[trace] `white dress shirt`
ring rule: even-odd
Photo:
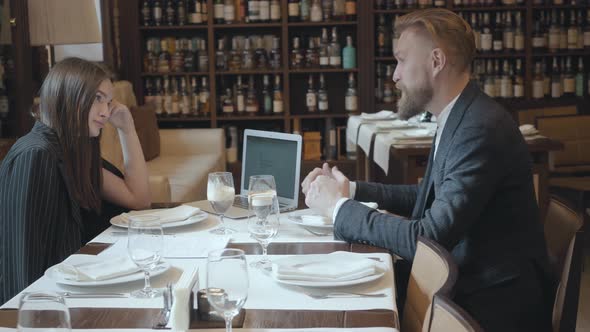
[[[436,156],[436,152],[447,120],[451,110],[460,96],[460,93],[444,108],[438,116],[436,116],[437,126],[435,144],[434,159]],[[350,199],[354,199],[356,188],[356,182],[349,182],[349,198],[341,198],[336,204],[333,213],[333,220],[334,222],[341,206],[345,202]]]

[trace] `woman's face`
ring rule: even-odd
[[[99,136],[101,130],[110,117],[111,111],[111,107],[110,107],[113,96],[113,83],[109,80],[104,80],[100,85],[96,94],[95,99],[89,113],[88,120],[90,138]]]

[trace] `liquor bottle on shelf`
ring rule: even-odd
[[[583,22],[583,14],[582,10],[579,10],[577,14],[576,35],[577,33],[577,44],[576,49],[583,49],[584,47],[584,43]]]
[[[473,12],[470,15],[469,22],[471,26],[474,35],[476,51],[479,52],[481,51],[481,31],[479,22],[477,18],[477,13]]]
[[[163,23],[163,11],[162,7],[161,2],[160,0],[155,0],[152,9],[153,25],[158,26],[162,25]]]
[[[325,68],[329,67],[329,45],[327,28],[322,28],[322,35],[320,41],[319,51],[320,67]]]
[[[376,80],[375,93],[375,97],[378,102],[383,102],[384,90],[383,64],[381,63],[377,63],[376,66]]]
[[[385,15],[381,14],[379,16],[379,22],[377,28],[377,56],[381,57],[390,55],[391,45],[390,46],[391,38],[390,33],[385,24]]]
[[[496,59],[495,58],[493,62],[494,64],[494,69],[493,73],[494,81],[494,93],[495,97],[500,97],[502,80],[500,64],[500,60]]]
[[[166,76],[164,77],[163,90],[164,91],[163,98],[163,114],[168,115],[172,113],[172,95],[173,93],[170,84],[170,79]]]
[[[271,19],[271,14],[270,9],[271,11],[270,5],[270,1],[268,0],[260,0],[259,3],[259,22],[266,23],[268,23]]]
[[[290,64],[291,68],[295,69],[299,69],[303,67],[304,59],[303,53],[302,52],[300,48],[300,41],[299,37],[294,37],[293,40],[293,49],[291,50],[290,59]]]
[[[259,106],[254,85],[254,78],[251,74],[249,78],[249,79],[247,95],[246,96],[245,108],[247,113],[253,115],[259,112]]]
[[[524,76],[523,72],[522,61],[521,59],[517,59],[516,62],[516,67],[514,79],[514,89],[513,96],[516,98],[523,98],[525,89],[524,86]]]
[[[356,49],[353,44],[352,36],[347,36],[346,39],[347,43],[345,47],[344,47],[342,51],[343,65],[342,67],[345,69],[351,69],[356,68],[357,64],[356,63]]]
[[[251,48],[251,42],[250,38],[246,38],[245,40],[244,49],[242,52],[242,63],[241,68],[245,70],[250,70],[254,69],[254,53]]]
[[[334,20],[338,21],[342,21],[346,20],[346,9],[345,11],[346,1],[344,0],[333,0],[332,16]]]
[[[532,46],[535,51],[540,51],[544,50],[547,46],[546,40],[542,30],[542,24],[540,20],[536,21],[535,20],[533,31]]]
[[[321,5],[320,0],[312,0],[311,6],[310,9],[310,21],[313,22],[321,22],[323,19],[323,10]]]
[[[333,6],[333,1],[335,0],[322,0],[322,7],[323,21],[330,21],[332,20]]]
[[[332,29],[332,40],[329,47],[329,65],[334,68],[341,68],[342,66],[342,55],[341,48],[340,44],[338,40],[337,29],[338,28],[334,27]]]
[[[322,74],[321,72],[319,82],[320,80],[320,85],[318,91],[318,111],[321,112],[327,112],[329,109],[329,104],[328,91],[326,87],[325,79],[323,73]]]
[[[533,92],[532,97],[535,99],[540,99],[544,97],[545,96],[544,87],[544,79],[543,74],[542,63],[540,62],[536,62],[535,65],[534,75],[533,82]]]
[[[146,48],[147,50],[145,55],[144,56],[144,71],[150,73],[154,73],[158,72],[158,57],[155,52],[154,49],[154,43],[157,41],[154,39],[148,39],[147,42]]]
[[[311,0],[302,0],[300,1],[299,10],[299,18],[301,22],[305,22],[310,21]]]
[[[391,53],[392,55],[395,54],[395,48],[398,42],[400,35],[399,31],[396,31],[395,28],[395,22],[398,18],[398,14],[394,15],[392,19],[391,31]]]
[[[176,12],[177,24],[180,26],[182,26],[186,24],[186,15],[185,4],[183,0],[178,0],[177,5]]]
[[[256,48],[254,52],[254,57],[255,67],[258,69],[267,69],[269,66],[269,61],[268,56],[263,44],[263,39],[259,37],[256,40]]]
[[[201,4],[201,0],[189,0],[189,5],[188,18],[189,24],[195,24],[193,25],[201,24],[203,23],[202,16]]]
[[[151,11],[150,5],[148,0],[143,0],[142,4],[140,12],[141,12],[142,24],[144,26],[148,26],[152,25],[151,14],[152,9]]]
[[[555,10],[553,10],[551,17],[551,24],[549,28],[548,48],[550,52],[557,52],[560,46],[560,28],[558,24],[557,14]]]
[[[241,69],[242,65],[242,57],[241,53],[238,48],[238,42],[236,38],[234,38],[236,37],[232,38],[232,49],[231,49],[228,61],[228,67],[230,71],[236,71]]]
[[[496,96],[495,91],[495,79],[493,73],[494,70],[492,61],[488,61],[486,64],[486,72],[484,84],[484,93],[493,98]]]
[[[513,83],[512,79],[513,73],[511,75],[511,67],[508,62],[508,60],[503,60],[502,68],[502,72],[500,88],[500,98],[512,98],[514,90]]]
[[[505,15],[505,22],[503,32],[502,44],[505,51],[511,52],[515,50],[515,35],[512,23],[512,16],[511,12],[506,12]]]
[[[224,0],[215,0],[214,3],[214,23],[217,24],[221,24],[225,23],[225,18],[224,14],[225,8]]]
[[[584,40],[583,44],[585,49],[590,49],[590,9],[588,9],[587,12],[586,17],[586,21],[583,33],[583,40]]]
[[[176,39],[175,44],[175,51],[173,55],[171,57],[171,66],[170,70],[173,72],[182,72],[184,69],[184,57],[180,39]]]
[[[281,18],[281,8],[280,1],[278,0],[271,0],[270,5],[270,21],[275,23],[280,22]]]
[[[310,73],[308,80],[308,89],[306,95],[306,107],[308,112],[313,113],[317,112],[318,110],[317,104],[318,98],[318,94],[313,85],[313,77]]]
[[[570,20],[569,25],[567,28],[567,49],[577,49],[578,47],[578,25],[576,22],[576,12],[572,10],[571,12],[570,10]]]
[[[167,40],[163,38],[163,39],[160,40],[160,49],[161,49],[160,53],[158,57],[158,73],[168,73],[170,70],[170,55],[168,52],[168,44]]]
[[[245,101],[244,88],[242,82],[242,76],[238,74],[236,88],[236,94],[235,92],[236,98],[236,109],[238,113],[239,114],[243,114],[245,111]]]
[[[485,12],[483,16],[483,26],[482,24],[480,39],[481,37],[480,43],[482,52],[491,52],[493,48],[493,39],[492,30],[490,24],[490,18],[489,13]]]
[[[234,0],[225,0],[223,8],[223,13],[224,23],[226,24],[230,24],[234,23],[236,16],[236,9],[235,5]]]
[[[337,149],[336,134],[336,130],[333,119],[326,119],[324,137],[326,138],[324,142],[324,159],[329,160],[337,160]]]
[[[173,77],[172,79],[171,77],[172,93],[172,102],[171,113],[168,115],[174,116],[178,116],[180,113],[180,101],[181,101],[177,79]]]
[[[560,13],[560,17],[559,32],[560,33],[559,48],[561,50],[566,50],[568,47],[568,42],[567,29],[565,21],[565,11],[561,11]]]
[[[193,49],[193,44],[191,40],[185,40],[185,50],[186,50],[184,54],[184,71],[187,72],[193,72],[197,70],[196,60],[199,61],[197,60],[199,59],[195,59],[195,53]]]
[[[384,80],[383,97],[383,102],[386,103],[394,103],[394,89],[395,91],[394,83],[392,79],[393,75],[393,69],[392,65],[387,65],[386,68],[386,72]]]
[[[154,91],[151,78],[146,78],[144,81],[144,104],[147,105],[153,104],[154,98]]]
[[[198,43],[200,45],[199,49],[198,58],[198,70],[201,72],[207,72],[209,69],[209,58],[208,53],[206,47],[206,40],[204,39],[200,39]]]
[[[309,46],[308,47],[305,51],[305,67],[312,68],[316,68],[320,66],[319,53],[317,48],[315,47],[314,38],[310,37],[308,41],[309,42]]]
[[[225,89],[225,95],[221,96],[223,97],[222,102],[222,113],[225,114],[230,114],[234,113],[234,106],[232,98],[232,93],[230,88]]]
[[[349,73],[348,82],[348,87],[345,96],[345,111],[350,112],[357,112],[358,110],[358,100],[356,84],[354,75],[353,73]]]
[[[263,113],[267,115],[272,113],[273,111],[273,98],[271,94],[270,87],[269,75],[264,75],[263,78],[263,83],[262,98],[263,102],[262,103],[262,107]]]
[[[516,24],[514,32],[514,49],[516,52],[520,52],[524,51],[525,47],[525,38],[523,26],[522,17],[520,12],[516,12],[515,16],[515,20]]]
[[[280,75],[276,74],[275,77],[274,87],[273,94],[272,109],[273,113],[278,114],[284,113],[283,98],[281,87],[281,82]]]
[[[191,112],[194,116],[199,114],[199,91],[197,81],[197,77],[192,77],[191,80],[191,92],[192,90],[191,99]]]
[[[155,105],[155,112],[158,116],[162,114],[163,112],[162,106],[163,98],[163,93],[161,80],[159,77],[155,79],[155,86],[152,100],[154,105]]]
[[[553,57],[553,61],[551,73],[551,97],[554,98],[559,98],[563,95],[563,90],[560,70],[558,66],[558,62],[557,57]]]
[[[272,43],[272,47],[270,51],[269,59],[269,63],[271,68],[276,70],[280,69],[282,64],[281,59],[280,43],[280,39],[277,37],[273,37]]]
[[[345,10],[346,20],[351,21],[353,21],[357,19],[357,7],[356,0],[346,0],[345,6]]]
[[[566,59],[565,71],[563,81],[563,95],[570,97],[574,96],[576,92],[576,80],[573,69],[572,64],[572,59],[569,55]],[[576,39],[577,42],[577,36]]]
[[[165,19],[166,25],[171,26],[175,25],[175,17],[176,15],[175,10],[173,6],[173,2],[169,0],[168,1],[166,6],[165,15]]]
[[[446,5],[446,1],[444,0],[434,0],[434,6],[437,7],[445,7]]]
[[[576,93],[575,93],[577,97],[583,97],[584,95],[584,71],[583,58],[579,56],[578,61],[577,72],[575,78]]]
[[[185,77],[181,77],[181,81],[180,96],[181,97],[180,104],[180,113],[185,116],[187,116],[191,114],[191,103],[190,96],[188,92],[186,81]]]
[[[199,92],[199,108],[202,115],[207,116],[210,114],[210,90],[209,90],[207,77],[203,76],[202,78],[201,76],[201,88]]]
[[[298,22],[300,19],[300,5],[299,0],[288,0],[288,18],[289,22]]]
[[[418,0],[418,7],[421,8],[426,8],[431,6],[431,1],[429,0]]]
[[[218,44],[217,50],[215,54],[215,60],[216,70],[221,71],[226,71],[228,68],[227,64],[228,60],[228,56],[226,51],[225,50],[225,38],[222,38],[217,40],[217,46]]]
[[[260,2],[262,1],[256,0],[249,0],[248,3],[248,22],[253,23],[258,23],[260,20]]]
[[[208,24],[207,23],[209,19],[209,11],[207,2],[209,1],[205,0],[200,0],[201,2],[201,12],[202,20],[204,24]]]

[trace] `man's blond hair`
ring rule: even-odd
[[[417,10],[402,16],[397,19],[395,25],[395,29],[396,33],[400,34],[405,30],[409,28],[417,28],[428,34],[435,45],[443,50],[447,56],[448,60],[460,73],[468,69],[475,55],[476,50],[475,45],[475,40],[473,31],[469,24],[459,16],[451,11],[445,9],[433,8],[434,9]]]

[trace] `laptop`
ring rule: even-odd
[[[284,212],[297,209],[299,194],[299,184],[301,164],[302,139],[301,135],[247,129],[244,131],[242,163],[242,174],[240,186],[240,196],[236,196],[233,206],[223,216],[234,219],[245,218],[250,215],[247,198],[250,175],[273,175],[275,180],[280,211]],[[192,205],[210,213],[215,213],[208,201],[201,201]]]

